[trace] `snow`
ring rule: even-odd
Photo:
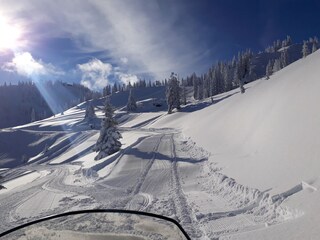
[[[320,82],[320,50],[271,75],[269,80],[261,79],[245,85],[246,91],[241,95],[238,89],[215,96],[212,100],[194,101],[189,97],[187,105],[171,114],[166,113],[166,105],[158,108],[153,105],[154,99],[164,95],[164,89],[157,88],[135,92],[138,108],[133,114],[123,110],[128,98],[128,93],[117,93],[112,97],[117,108],[116,115],[122,137],[120,151],[95,161],[96,154],[92,149],[99,136],[99,129],[91,129],[84,120],[87,103],[83,103],[56,116],[22,126],[0,131],[0,165],[6,189],[0,190],[0,218],[5,219],[0,229],[5,230],[17,224],[43,216],[75,209],[100,208],[116,208],[141,210],[165,215],[177,219],[193,239],[317,239],[320,231],[317,224],[320,220],[319,194],[320,182],[319,174],[320,138],[320,114],[318,110]],[[103,98],[91,102],[96,108],[97,124],[103,116],[102,109]],[[22,161],[22,154],[27,154],[28,163]],[[49,147],[44,151],[46,143]]]
[[[2,183],[2,184],[6,189],[1,190],[0,193],[0,194],[5,193],[14,189],[15,188],[20,187],[34,181],[39,178],[48,175],[50,172],[46,170],[38,172],[30,172],[28,171],[24,173],[25,174],[21,176],[12,180]]]
[[[210,161],[217,163],[217,167],[221,169],[225,175],[230,176],[242,185],[268,192],[271,196],[284,193],[293,188],[298,192],[308,192],[316,202],[320,200],[316,197],[319,182],[320,130],[318,126],[320,119],[320,112],[316,110],[318,106],[319,98],[318,90],[320,86],[319,78],[320,52],[311,55],[292,64],[271,76],[269,80],[261,80],[245,85],[247,89],[245,94],[239,94],[237,90],[217,96],[215,100],[226,99],[201,110],[196,109],[186,116],[184,112],[163,118],[149,127],[171,127],[178,128],[193,139],[198,144],[211,152]],[[299,225],[304,218],[320,220],[316,217],[318,212],[309,211],[309,216],[306,210],[301,209],[301,205],[308,206],[301,200],[292,205],[290,196],[284,204],[295,209],[299,209],[305,214],[303,218],[294,221]],[[313,223],[310,227],[300,228],[294,227],[295,232],[301,231],[304,235],[316,237],[320,232],[315,230]],[[249,239],[249,235],[254,239],[265,239],[268,233],[261,234],[260,238],[253,234],[243,234],[243,239]],[[293,238],[286,230],[279,239]],[[302,187],[298,189],[294,187],[305,183],[312,188],[308,190]],[[279,225],[287,229],[287,225]],[[308,230],[313,228],[313,234]],[[296,194],[293,190],[292,194]]]
[[[319,128],[315,127],[320,120],[320,112],[313,109],[317,109],[318,88],[320,84],[317,73],[320,62],[320,52],[315,53],[307,58],[296,62],[272,76],[269,81],[261,80],[246,85],[246,94],[238,94],[237,90],[221,95],[220,99],[234,93],[234,95],[218,103],[199,111],[194,111],[184,118],[184,113],[179,113],[156,122],[152,127],[178,127],[187,135],[213,154],[214,161],[220,163],[226,174],[232,176],[245,185],[249,185],[264,190],[271,188],[273,193],[284,191],[303,180],[307,182],[317,176],[318,158],[320,154],[319,144],[320,140]],[[193,124],[197,118],[197,124]]]
[[[127,121],[119,126],[125,128],[129,128],[142,127],[147,125],[150,124],[155,121],[165,113],[163,112],[156,112],[154,113],[148,113],[138,114],[132,113],[128,116],[130,116],[130,121]]]
[[[49,163],[52,164],[59,164],[64,162],[70,159],[74,158],[74,156],[77,156],[79,158],[83,155],[88,152],[91,152],[91,149],[97,140],[98,138],[98,133],[97,133],[91,137],[83,139],[80,144],[74,144],[67,150],[61,155]]]

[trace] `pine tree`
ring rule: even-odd
[[[204,74],[203,80],[204,82],[204,98],[208,98],[210,95],[210,81],[208,77],[208,74]]]
[[[270,77],[271,74],[272,76],[272,69],[273,65],[271,60],[270,59],[266,67],[266,79],[267,81]]]
[[[107,86],[103,88],[103,96],[107,96],[111,94],[111,87],[112,86],[108,85]]]
[[[281,70],[281,63],[280,59],[275,59],[273,66],[272,72],[274,73],[280,70]]]
[[[290,36],[288,35],[286,39],[287,45],[288,46],[292,45],[292,40]]]
[[[180,91],[179,82],[176,74],[172,72],[169,80],[166,92],[167,103],[168,105],[168,113],[171,114],[174,107],[175,108],[180,109]]]
[[[318,46],[318,39],[315,37],[314,36],[312,47],[312,52],[313,54],[316,50],[317,52]]]
[[[230,76],[230,67],[227,63],[224,68],[223,74],[224,84],[224,91],[226,92],[231,90],[232,88],[232,78]]]
[[[127,111],[133,112],[131,111],[136,111],[137,107],[136,101],[133,95],[132,90],[133,89],[130,89],[129,94],[127,106]]]
[[[310,54],[309,49],[307,42],[308,41],[304,41],[302,49],[302,53],[303,57],[304,58]]]
[[[240,79],[240,84],[239,85],[241,93],[241,94],[245,93],[245,89],[243,85],[243,81],[241,80]]]
[[[101,126],[100,135],[92,151],[99,152],[97,156],[96,155],[95,160],[98,160],[114,153],[120,150],[121,146],[121,142],[118,140],[122,137],[117,127],[117,123],[113,116],[114,112],[113,108],[110,103],[109,99],[107,98],[105,102],[104,110],[105,116],[102,120]]]
[[[198,99],[201,100],[204,98],[204,82],[203,77],[202,75],[199,79],[198,92]]]
[[[118,87],[116,83],[115,82],[112,88],[112,94],[116,93],[118,91]]]
[[[233,80],[235,86],[239,86],[240,84],[239,69],[239,64],[237,63],[234,69]]]
[[[192,95],[194,95],[194,99],[198,99],[198,87],[199,87],[198,83],[198,79],[195,73],[193,73],[191,77],[193,85],[194,94]]]
[[[288,53],[287,49],[284,49],[281,53],[280,59],[281,61],[281,67],[283,68],[287,66],[288,64]]]
[[[182,79],[182,102],[185,106],[187,103],[187,99],[186,84],[187,84],[185,80],[184,82]]]
[[[89,121],[95,118],[96,116],[95,111],[93,105],[88,103],[87,106],[85,114],[85,119]]]

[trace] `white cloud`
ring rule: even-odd
[[[45,63],[40,59],[38,60],[34,59],[32,55],[28,52],[24,52],[22,53],[15,53],[15,55],[11,62],[9,62],[5,63],[2,67],[3,70],[10,72],[15,72],[20,75],[26,77],[30,78],[34,80],[38,79],[40,77],[46,77],[58,75],[62,75],[63,73],[64,72],[60,71],[51,64]]]
[[[129,84],[129,82],[132,84],[138,82],[139,80],[137,76],[133,74],[124,73],[120,72],[116,73],[116,74],[121,82],[125,84]]]
[[[119,81],[125,84],[131,83],[132,84],[139,81],[139,79],[136,75],[128,73],[122,71],[120,67],[114,67],[109,63],[105,63],[100,60],[95,58],[86,63],[77,65],[78,70],[80,71],[82,76],[81,83],[85,86],[93,90],[100,90],[108,84],[112,84],[116,81]]]
[[[124,63],[122,58],[131,59],[125,64],[128,72],[133,74],[150,73],[157,79],[167,77],[173,71],[182,74],[191,71],[196,71],[199,66],[204,67],[200,63],[203,56],[203,50],[195,33],[200,30],[192,26],[192,18],[185,18],[183,11],[176,9],[184,7],[175,2],[149,1],[140,0],[134,1],[127,0],[120,1],[116,0],[104,1],[97,0],[83,1],[70,1],[58,0],[54,1],[16,0],[14,9],[12,6],[12,2],[8,0],[1,3],[0,7],[13,16],[21,16],[18,12],[23,12],[24,20],[31,27],[38,24],[50,24],[51,28],[42,28],[46,31],[39,33],[37,32],[33,35],[44,34],[55,37],[68,35],[79,44],[82,51],[102,51],[107,50],[108,56],[114,62]],[[176,22],[181,22],[181,16],[184,20],[178,27]]]
[[[128,62],[128,58],[124,57],[121,57],[120,60],[123,64],[127,64]]]
[[[99,90],[106,86],[109,82],[108,78],[112,73],[113,68],[111,64],[107,63],[103,63],[101,60],[97,59],[93,59],[87,63],[83,64],[78,64],[78,69],[81,71],[82,77],[81,83],[85,86],[91,89],[95,90]]]

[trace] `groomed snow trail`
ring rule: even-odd
[[[106,160],[98,161],[93,161],[94,154],[84,155],[85,161],[91,161],[92,165],[85,167],[81,162],[73,161],[52,165],[47,162],[40,164],[30,164],[11,171],[13,176],[25,172],[46,172],[31,182],[0,194],[0,215],[2,222],[0,232],[19,224],[52,214],[78,209],[109,208],[130,209],[157,213],[177,219],[193,239],[211,239],[239,232],[243,232],[265,227],[265,223],[277,218],[269,213],[273,211],[281,212],[278,205],[260,205],[269,199],[257,190],[244,187],[219,172],[214,165],[208,163],[209,153],[199,147],[189,139],[185,139],[180,133],[173,129],[155,129],[137,128],[125,130],[140,137]],[[88,149],[97,135],[82,133],[86,136],[78,136],[82,138],[92,139],[88,146],[80,146]],[[70,158],[70,151],[66,151],[68,158]],[[263,208],[265,213],[258,211]],[[64,158],[62,153],[59,158]],[[102,170],[104,174],[100,176]]]

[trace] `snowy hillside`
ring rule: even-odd
[[[0,131],[0,171],[4,178],[1,183],[6,189],[0,190],[0,216],[3,221],[1,232],[16,225],[48,215],[77,209],[106,208],[132,209],[157,213],[177,219],[193,239],[317,239],[320,234],[318,227],[319,218],[319,180],[320,132],[319,128],[320,114],[317,110],[320,68],[320,53],[319,51],[286,67],[272,75],[269,80],[262,79],[245,85],[246,91],[243,95],[237,89],[215,96],[212,100],[194,101],[188,91],[189,103],[179,111],[168,115],[164,101],[164,87],[147,88],[134,91],[138,107],[137,111],[128,113],[125,107],[129,92],[120,92],[112,95],[111,102],[116,108],[116,115],[123,138],[121,150],[98,161],[94,160],[96,153],[91,150],[98,138],[104,98],[83,103],[51,118]],[[93,104],[97,117],[88,121],[83,118],[88,104]]]
[[[0,86],[0,128],[12,127],[15,126],[46,118],[56,113],[60,112],[78,104],[94,94],[94,93],[87,88],[79,84],[70,84],[58,81],[53,82],[49,81],[44,81],[40,83],[36,83],[29,81],[31,82],[21,82],[17,85],[6,85]]]
[[[319,171],[320,141],[320,113],[317,109],[319,104],[320,72],[320,51],[300,60],[273,75],[269,80],[260,79],[245,86],[247,90],[245,94],[241,94],[236,90],[216,96],[217,103],[201,110],[188,106],[185,111],[162,119],[155,123],[152,127],[173,127],[178,128],[198,144],[211,152],[210,160],[225,174],[235,179],[238,183],[264,191],[273,196],[277,194],[286,199],[284,205],[292,207],[305,213],[302,219],[291,224],[290,233],[286,231],[281,232],[281,226],[274,228],[278,236],[272,239],[294,239],[309,238],[316,239],[319,234],[319,229],[315,228],[315,222],[319,222],[318,213],[320,196],[316,190],[320,187]],[[258,239],[254,233],[244,235],[243,239]],[[266,238],[273,229],[269,229],[266,233],[258,233],[260,237]],[[303,225],[302,221],[312,221],[311,226]],[[290,227],[283,224],[284,229]]]

